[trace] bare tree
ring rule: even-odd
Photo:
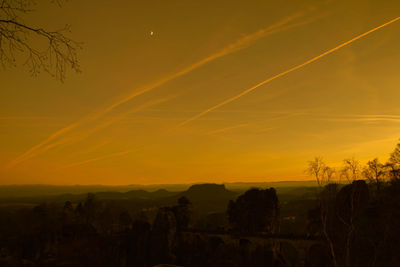
[[[391,153],[389,161],[390,160],[392,162],[400,165],[400,143],[398,143],[395,148],[395,150]]]
[[[324,183],[323,178],[324,168],[325,170],[326,166],[322,158],[323,157],[315,157],[314,160],[310,161],[308,161],[308,168],[304,171],[308,174],[315,177],[315,178],[319,187],[323,186]]]
[[[327,166],[326,165],[323,169],[322,175],[324,183],[327,184],[331,183],[333,180],[336,174],[336,170],[334,168]]]
[[[390,155],[390,156],[389,160],[385,166],[389,171],[390,177],[395,180],[400,179],[400,143],[398,143],[395,148],[395,149]]]
[[[336,173],[336,170],[326,165],[322,158],[323,157],[315,157],[313,161],[308,161],[308,168],[304,171],[308,174],[312,176],[316,179],[318,186],[322,187],[325,185],[330,183],[333,179]]]
[[[351,267],[352,254],[351,254],[353,245],[354,237],[357,230],[358,222],[363,211],[367,206],[369,202],[369,192],[368,187],[365,180],[356,180],[351,183],[345,186],[339,191],[336,197],[336,212],[335,216],[337,217],[344,227],[344,231],[341,234],[345,241],[341,244],[339,243],[344,252],[344,262],[346,267]]]
[[[8,67],[15,66],[21,57],[23,58],[23,65],[28,67],[32,75],[36,75],[43,70],[59,80],[64,81],[67,68],[70,68],[76,72],[80,71],[77,55],[77,50],[81,48],[79,43],[67,37],[65,33],[69,32],[70,27],[67,24],[63,29],[55,30],[49,30],[38,26],[25,23],[24,18],[27,14],[33,12],[36,4],[35,0],[0,0],[0,63],[4,69]],[[53,3],[60,5],[62,0],[52,0]]]
[[[372,183],[376,184],[377,189],[378,191],[380,190],[380,186],[384,178],[385,174],[385,169],[383,163],[382,165],[376,157],[374,160],[368,161],[367,165],[363,170],[363,174],[365,178],[366,178]]]
[[[344,162],[344,165],[342,169],[341,170],[341,177],[343,177],[348,180],[349,183],[359,179],[361,169],[360,162],[353,157],[352,158],[346,159],[342,162]]]
[[[322,233],[328,243],[334,267],[338,267],[336,254],[333,242],[328,230],[328,222],[329,216],[332,212],[332,198],[336,196],[337,187],[336,184],[330,184],[335,173],[334,169],[326,165],[322,158],[323,157],[315,157],[314,160],[308,162],[308,167],[305,172],[307,173],[315,178],[319,187],[319,191],[318,196],[320,211],[320,217],[322,229]]]

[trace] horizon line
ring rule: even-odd
[[[165,183],[143,184],[121,184],[117,185],[107,184],[49,184],[43,183],[21,184],[0,184],[0,187],[11,186],[53,186],[57,187],[66,186],[75,186],[79,187],[80,186],[84,187],[89,186],[93,186],[114,187],[145,186],[160,186],[164,185],[168,186],[179,185],[185,185],[208,184],[220,184],[218,185],[225,184],[258,184],[279,183],[302,182],[317,182],[314,180],[310,179],[308,180],[285,180],[263,181],[252,181],[246,182],[242,181],[226,182],[210,182],[202,181],[204,182],[182,183]]]

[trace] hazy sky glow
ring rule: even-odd
[[[28,19],[52,29],[58,29],[68,22],[72,28],[71,37],[84,43],[80,56],[83,73],[68,73],[66,82],[61,84],[45,74],[33,78],[22,68],[0,70],[0,184],[46,183],[51,184],[132,184],[213,182],[297,180],[308,179],[303,172],[307,161],[317,155],[323,156],[330,165],[339,166],[343,158],[355,157],[363,161],[376,157],[384,161],[400,138],[400,21],[395,21],[365,36],[361,35],[400,16],[400,2],[396,0],[349,0],[236,1],[111,1],[79,1],[71,0],[62,8],[49,4],[38,5],[38,11]],[[330,53],[322,54],[358,36],[362,37]]]

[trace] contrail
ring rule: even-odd
[[[110,119],[83,133],[75,138],[71,138],[66,140],[69,144],[78,142],[83,140],[89,136],[121,120],[126,117],[130,114],[140,111],[144,109],[161,103],[166,102],[175,97],[176,96],[170,96],[168,97],[162,98],[150,101],[147,102],[123,113]]]
[[[97,161],[110,158],[115,157],[121,156],[132,152],[134,151],[136,151],[131,149],[126,151],[114,153],[98,157],[82,161],[73,163],[69,165],[64,167],[63,169],[81,165]]]
[[[267,79],[257,84],[252,87],[247,89],[236,95],[212,107],[207,109],[200,113],[186,120],[177,126],[180,127],[203,116],[208,113],[222,106],[232,102],[238,99],[243,96],[244,96],[253,91],[259,87],[264,85],[276,79],[286,75],[294,71],[312,63],[323,57],[328,55],[342,48],[343,47],[348,45],[361,38],[393,23],[400,20],[400,17],[398,17],[385,23],[362,34],[357,36],[352,39],[341,44],[303,63],[298,65],[278,74]]]
[[[69,132],[74,129],[81,125],[85,122],[90,120],[84,119],[86,120],[81,120],[59,130],[52,134],[47,138],[40,143],[32,147],[24,153],[18,157],[8,163],[5,167],[6,169],[9,168],[13,167],[19,163],[31,157],[31,155],[41,148],[45,145],[51,142],[58,137],[64,134],[65,133]]]
[[[206,133],[206,135],[211,135],[213,134],[220,133],[235,129],[240,128],[247,126],[249,125],[246,122],[245,124],[241,124],[228,127],[227,127],[220,129],[214,130]]]
[[[308,23],[309,23],[315,19],[309,19],[305,21],[290,25],[286,25],[291,22],[305,15],[305,12],[300,12],[288,17],[287,17],[276,23],[268,27],[262,29],[254,33],[245,36],[228,45],[217,52],[175,73],[160,80],[155,83],[141,89],[130,94],[124,98],[116,102],[105,109],[103,111],[99,112],[98,117],[102,116],[107,113],[108,113],[117,107],[129,101],[134,98],[152,90],[163,85],[192,71],[206,64],[219,58],[240,50],[247,47],[256,41],[260,39],[268,36],[275,33],[279,32]]]
[[[121,105],[133,99],[134,98],[161,86],[190,72],[210,62],[227,55],[245,48],[261,38],[269,36],[269,35],[303,25],[313,21],[317,18],[307,20],[294,24],[288,24],[291,22],[301,17],[305,16],[306,12],[299,12],[280,21],[266,28],[265,28],[241,38],[229,45],[223,48],[218,52],[211,55],[183,69],[152,84],[142,88],[134,92],[96,113],[88,116],[57,131],[38,144],[32,147],[21,155],[10,162],[6,167],[7,168],[12,167],[32,157],[32,155],[40,154],[41,148],[45,146],[60,136],[77,128],[86,123],[99,119]]]
[[[89,148],[85,150],[78,152],[78,154],[88,154],[92,152],[96,151],[111,142],[112,141],[109,140],[105,141],[101,143],[96,144],[96,145]]]
[[[165,102],[173,97],[165,97],[167,98],[158,99],[151,101],[147,102],[124,113],[98,125],[88,131],[87,131],[75,138],[62,138],[52,143],[50,142],[44,143],[40,146],[40,150],[34,148],[38,147],[38,145],[31,149],[20,157],[15,159],[5,166],[6,169],[9,169],[22,162],[45,152],[57,146],[65,144],[69,144],[77,142],[82,140],[96,132],[107,127],[116,122],[122,119],[128,115],[132,113],[140,111],[146,108],[160,103]],[[52,140],[61,135],[60,131],[58,131],[56,136],[55,134],[51,135]],[[45,140],[50,140],[50,137],[47,139]]]
[[[395,115],[393,116],[380,115],[374,116],[375,115],[357,116],[352,116],[348,115],[350,116],[334,117],[327,117],[315,118],[317,119],[329,121],[339,121],[358,122],[381,122],[385,121],[392,122],[400,122],[400,117]]]

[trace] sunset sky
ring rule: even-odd
[[[0,70],[0,184],[105,184],[109,185],[210,182],[258,182],[311,179],[303,173],[309,159],[321,155],[329,165],[340,167],[343,158],[355,157],[364,162],[375,157],[385,160],[400,138],[400,19],[305,65],[302,64],[352,39],[400,16],[400,0],[369,0],[211,1],[155,0],[143,1],[85,1],[69,0],[62,8],[50,3],[42,4],[26,19],[36,25],[57,30],[67,24],[71,25],[70,37],[84,44],[79,56],[82,73],[68,72],[64,84],[44,73],[34,77],[22,66]],[[276,79],[260,84],[277,75]]]

